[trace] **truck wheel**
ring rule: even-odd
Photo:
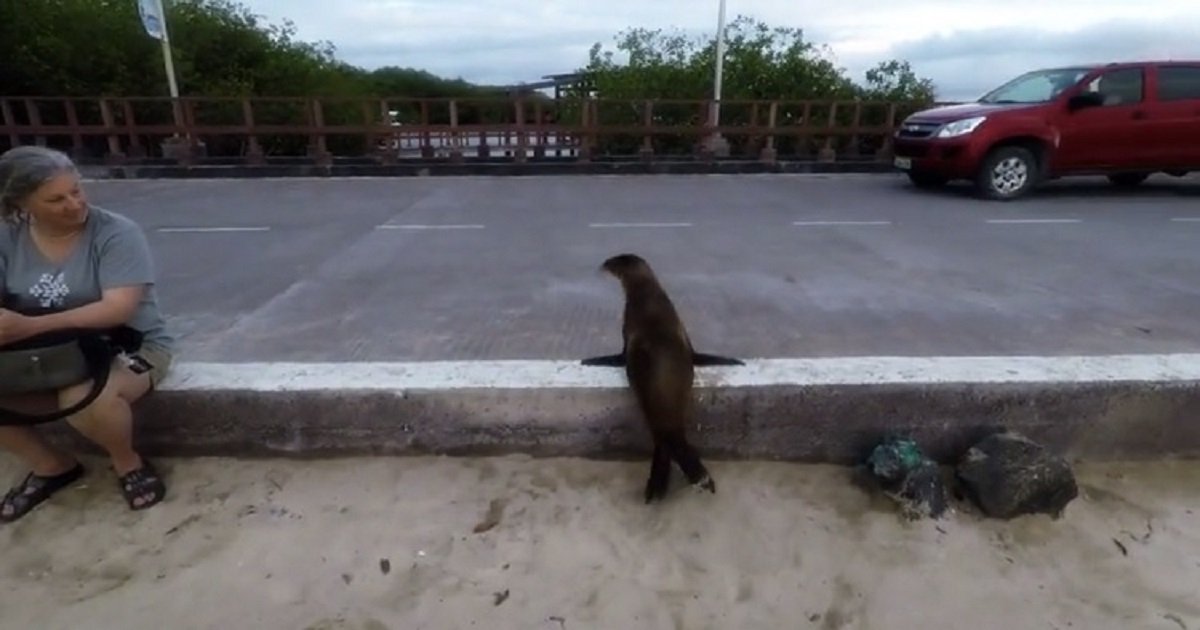
[[[1038,180],[1039,167],[1037,159],[1031,150],[1018,146],[1001,146],[989,152],[982,163],[976,177],[976,188],[978,193],[985,198],[997,200],[1011,200],[1023,196],[1035,186]]]
[[[919,172],[908,172],[909,180],[918,188],[935,188],[943,186],[948,182],[948,178],[929,173]]]
[[[1138,185],[1144,182],[1148,178],[1149,174],[1145,173],[1116,173],[1108,175],[1108,178],[1111,183],[1117,186],[1130,188]]]

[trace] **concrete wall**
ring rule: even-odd
[[[846,464],[860,460],[889,431],[913,436],[939,461],[952,461],[986,432],[1012,427],[1074,458],[1098,460],[1200,455],[1200,356],[1170,355],[1166,357],[989,358],[862,358],[756,361],[744,367],[698,368],[697,413],[693,439],[708,457],[776,459]],[[526,453],[539,456],[628,457],[648,453],[649,442],[620,369],[589,367],[558,360],[382,364],[183,364],[162,389],[138,405],[137,442],[150,454],[203,455],[468,454]]]

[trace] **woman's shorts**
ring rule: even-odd
[[[161,381],[168,373],[172,364],[173,356],[169,350],[158,345],[146,343],[142,345],[137,352],[128,357],[137,363],[139,359],[149,366],[148,372],[151,382],[151,387],[156,388]],[[137,367],[133,366],[134,371],[139,371]]]

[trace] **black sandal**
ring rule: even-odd
[[[82,477],[85,471],[81,463],[76,462],[75,466],[66,472],[53,476],[40,476],[30,472],[21,483],[9,490],[0,504],[0,522],[6,523],[14,522],[48,499],[60,490],[70,485]],[[12,508],[12,513],[4,514],[4,508]]]
[[[131,510],[140,510],[148,508],[158,503],[165,497],[166,488],[158,472],[149,461],[143,458],[143,463],[141,467],[119,477],[118,480],[122,494]],[[137,499],[142,498],[151,493],[155,496],[140,505],[134,504]]]

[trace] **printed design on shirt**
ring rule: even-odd
[[[40,306],[44,308],[58,308],[62,307],[70,290],[65,281],[63,271],[53,273],[43,273],[37,283],[30,287],[29,294],[38,299]]]

